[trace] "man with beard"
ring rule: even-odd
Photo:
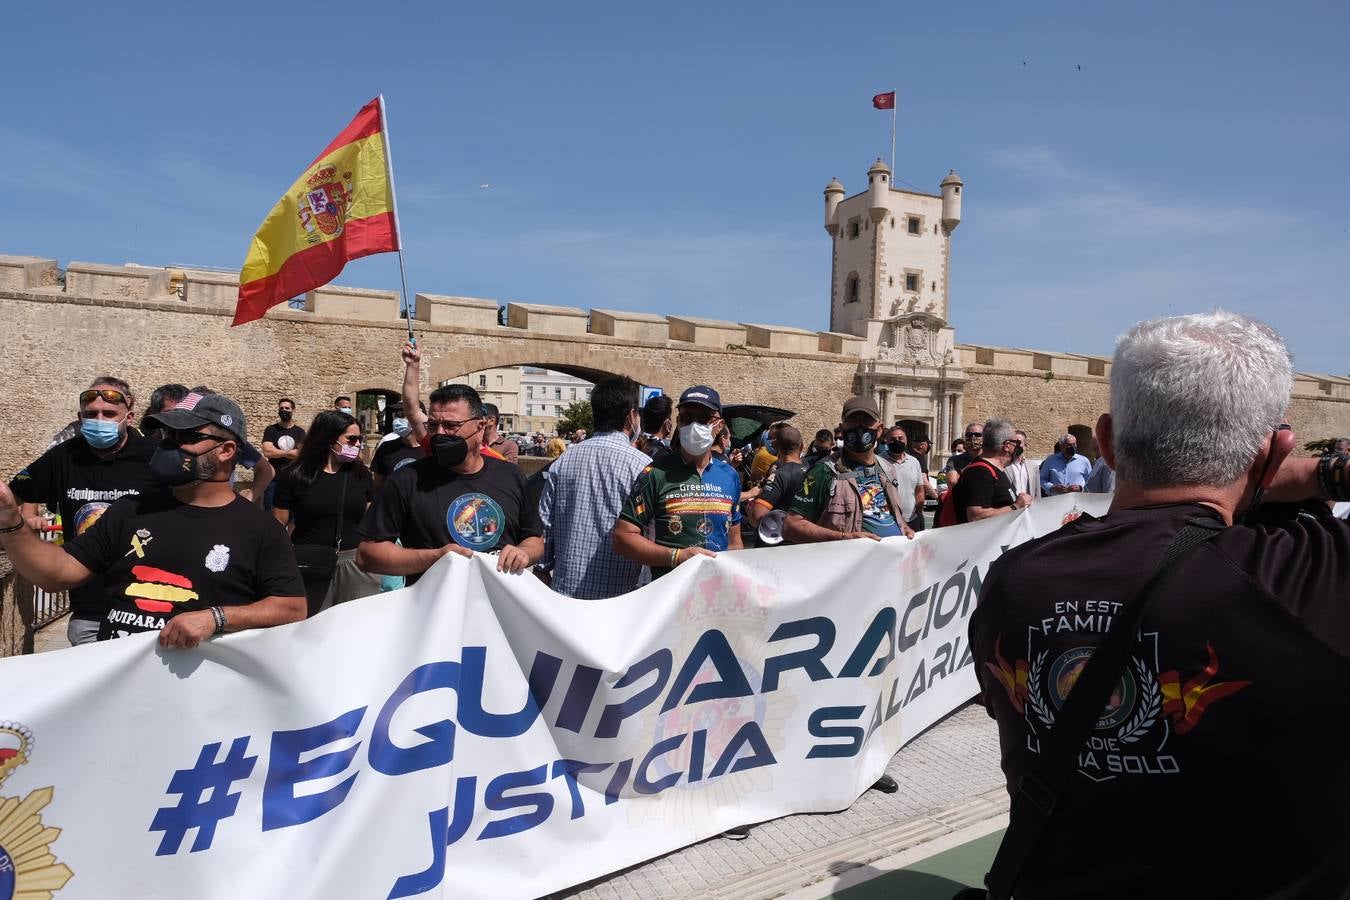
[[[64,540],[68,544],[96,522],[116,499],[156,490],[147,465],[155,446],[131,426],[136,402],[126,381],[110,376],[97,377],[78,397],[79,435],[56,445],[18,473],[8,487],[22,507],[22,515],[34,530],[46,524],[38,514],[40,504],[60,514]],[[104,593],[96,583],[79,585],[70,591],[72,613],[66,632],[72,646],[96,641],[107,607]]]
[[[360,525],[357,566],[373,574],[408,576],[409,585],[447,552],[471,557],[474,552],[497,552],[497,570],[517,574],[534,565],[543,554],[544,544],[536,506],[529,502],[526,481],[519,467],[484,453],[484,409],[478,393],[467,384],[441,386],[430,394],[424,426],[428,436],[428,455],[390,474]],[[417,400],[405,395],[405,404]]]
[[[160,646],[187,649],[216,634],[284,624],[305,618],[304,589],[287,534],[273,518],[235,493],[229,480],[246,440],[245,418],[238,405],[222,395],[190,393],[173,409],[146,419],[146,426],[163,428],[163,439],[147,463],[151,478],[169,489],[128,496],[110,505],[90,527],[60,548],[43,542],[23,527],[12,492],[0,488],[0,540],[19,574],[46,590],[66,590],[89,584],[102,593],[103,618],[97,637],[102,640],[158,630]]]
[[[871,398],[854,396],[844,403],[840,426],[844,446],[836,455],[818,462],[809,472],[792,502],[784,528],[784,538],[791,543],[809,543],[860,538],[873,540],[902,535],[912,538],[914,533],[907,523],[916,501],[921,503],[915,482],[905,477],[894,464],[876,453],[882,430],[880,415]]]

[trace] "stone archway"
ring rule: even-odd
[[[1077,451],[1086,456],[1095,463],[1099,453],[1092,428],[1082,424],[1069,425],[1066,431],[1077,439]]]

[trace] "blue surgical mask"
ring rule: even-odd
[[[400,437],[406,437],[412,430],[409,420],[406,418],[394,418],[391,423],[393,432]]]
[[[121,440],[123,421],[95,418],[86,418],[81,420],[80,432],[83,437],[93,449],[107,449],[115,446]]]
[[[352,417],[355,417],[355,410],[351,406],[346,408],[341,408],[337,411]]]

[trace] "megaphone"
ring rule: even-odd
[[[764,515],[759,524],[757,533],[760,543],[766,546],[776,546],[784,541],[783,528],[787,515],[787,510],[774,509]]]

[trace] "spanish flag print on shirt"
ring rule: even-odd
[[[354,120],[329,144],[290,187],[266,217],[252,241],[240,275],[240,289],[233,326],[261,318],[269,308],[334,280],[349,260],[401,248],[390,169],[382,98],[376,98],[362,108]]]

